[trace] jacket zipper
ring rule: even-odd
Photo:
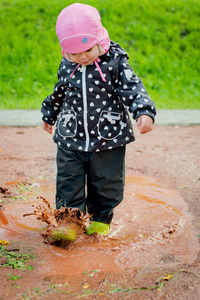
[[[86,66],[82,65],[82,83],[83,99],[83,118],[85,134],[86,137],[85,150],[87,153],[89,146],[89,134],[88,130],[87,113],[87,100],[86,83]]]

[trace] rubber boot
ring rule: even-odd
[[[86,234],[89,235],[93,235],[91,234],[96,233],[100,235],[104,235],[108,234],[110,227],[110,225],[105,223],[94,221],[92,222],[91,222],[89,226],[86,230]]]
[[[78,230],[78,225],[74,223],[71,223],[65,227],[59,227],[55,228],[52,232],[51,237],[54,241],[74,241],[76,239],[79,229]]]

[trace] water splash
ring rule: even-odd
[[[89,219],[89,216],[83,214],[79,209],[73,208],[63,207],[59,209],[55,209],[51,208],[50,202],[45,198],[40,196],[37,200],[42,200],[43,203],[38,205],[32,213],[28,213],[23,215],[23,217],[34,215],[36,215],[37,219],[48,224],[45,232],[41,234],[44,238],[44,242],[51,244],[56,244],[63,247],[67,247],[70,242],[69,240],[63,240],[62,237],[58,240],[52,239],[53,232],[57,229],[69,227],[73,226],[76,236],[83,234],[86,229]]]

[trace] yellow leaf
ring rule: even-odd
[[[8,243],[8,242],[4,240],[0,240],[0,244],[5,245],[9,244]]]
[[[86,284],[84,285],[82,285],[83,290],[84,289],[86,289],[91,285]]]
[[[166,276],[168,277],[163,277],[163,280],[167,280],[171,278],[173,276],[171,275]]]

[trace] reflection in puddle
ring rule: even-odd
[[[29,196],[26,202],[20,201],[16,201],[6,205],[4,210],[0,211],[0,229],[1,239],[12,241],[19,241],[23,242],[23,247],[31,247],[33,252],[43,261],[44,268],[40,271],[52,275],[58,273],[68,275],[76,275],[89,270],[113,271],[117,272],[126,268],[137,268],[147,266],[160,266],[165,264],[190,263],[194,262],[198,249],[198,241],[189,223],[188,210],[187,205],[178,193],[156,183],[150,178],[142,177],[128,176],[126,180],[125,193],[123,202],[116,208],[114,218],[108,238],[98,240],[93,237],[89,237],[83,234],[67,249],[61,248],[43,243],[43,239],[41,233],[45,231],[46,225],[40,221],[34,216],[23,217],[24,214],[32,213],[34,209],[32,205],[36,206],[41,203],[41,199],[33,199],[34,195]],[[54,190],[53,184],[48,187],[46,182],[43,188],[41,184],[42,196],[49,198],[49,192]]]

